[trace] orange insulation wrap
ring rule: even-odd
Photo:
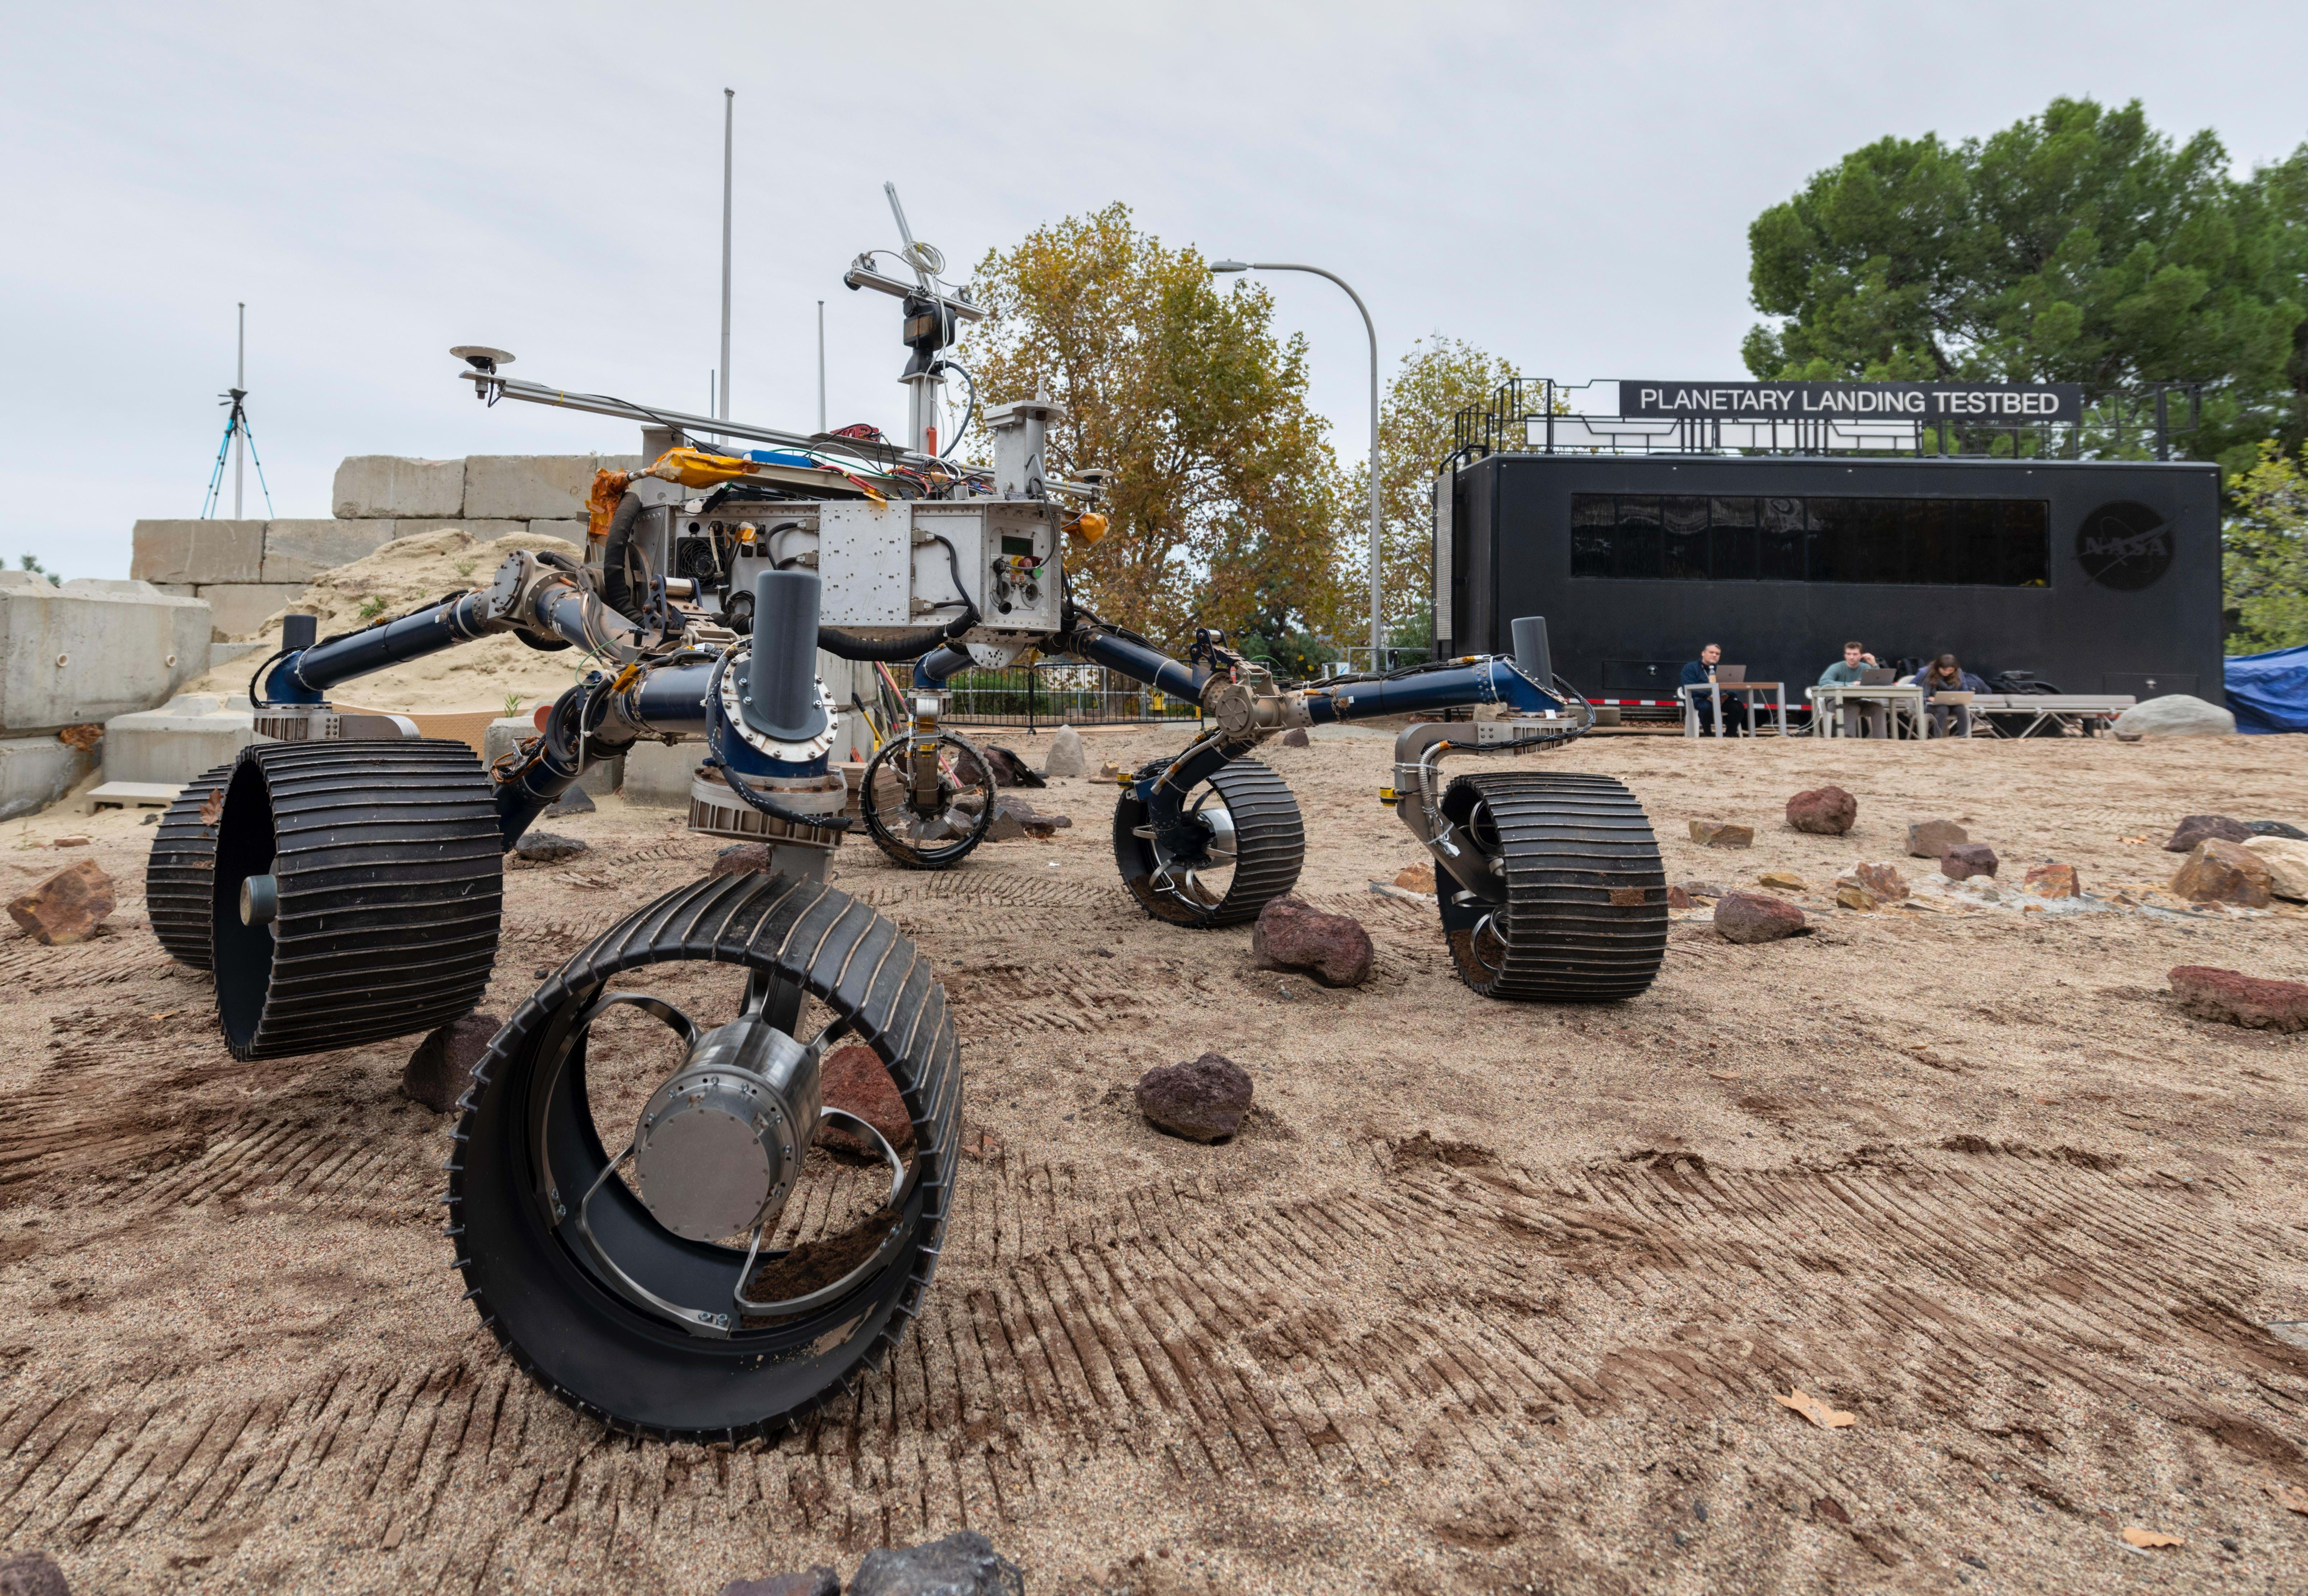
[[[616,505],[633,477],[627,472],[605,469],[598,470],[588,500],[589,526],[588,531],[589,541],[598,543],[604,539]]]
[[[671,449],[647,468],[643,474],[689,487],[710,487],[754,474],[754,463],[743,459],[716,454],[687,447]]]

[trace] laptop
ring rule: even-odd
[[[1716,669],[1715,675],[1718,681],[1726,685],[1744,684],[1748,668],[1743,665],[1720,665]]]
[[[1859,685],[1871,686],[1893,685],[1897,681],[1898,670],[1891,669],[1868,669],[1863,672]]]

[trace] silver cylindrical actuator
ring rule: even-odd
[[[817,574],[798,570],[761,572],[755,581],[754,622],[742,696],[745,718],[752,729],[781,742],[805,742],[824,731],[826,716],[816,688],[815,659],[820,612],[821,580]]]

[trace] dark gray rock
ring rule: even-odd
[[[468,1085],[473,1069],[504,1022],[498,1015],[476,1012],[433,1031],[418,1044],[406,1065],[400,1089],[406,1096],[439,1114],[452,1110]]]
[[[1279,740],[1282,746],[1296,747],[1310,746],[1310,738],[1305,728],[1293,727],[1283,733]]]
[[[59,1566],[44,1553],[30,1551],[0,1557],[0,1596],[70,1596],[70,1587]]]
[[[734,1580],[724,1586],[719,1596],[841,1596],[840,1580],[831,1567],[818,1566],[802,1571],[771,1574],[760,1580]]]
[[[2255,834],[2245,824],[2227,816],[2216,815],[2192,815],[2183,817],[2165,846],[2166,852],[2189,853],[2201,841],[2209,839],[2241,843]]]
[[[576,857],[590,851],[589,844],[578,839],[547,832],[530,832],[524,835],[514,849],[515,855],[523,861],[530,863],[552,863]]]
[[[850,1580],[848,1596],[1025,1596],[1023,1573],[1020,1566],[997,1554],[982,1533],[961,1530],[939,1540],[908,1549],[883,1549],[868,1553]]]
[[[1248,1074],[1219,1053],[1208,1052],[1192,1062],[1148,1069],[1136,1084],[1135,1098],[1142,1115],[1159,1128],[1194,1141],[1212,1142],[1232,1134],[1251,1105],[1253,1087]]]
[[[2257,836],[2269,836],[2298,841],[2308,841],[2308,832],[2288,823],[2272,820],[2258,820],[2243,823],[2246,830]]]

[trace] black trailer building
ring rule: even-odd
[[[2218,470],[2211,463],[1822,453],[1603,453],[1564,418],[1577,452],[1486,453],[1438,481],[1434,594],[1438,652],[1511,651],[1513,617],[1546,617],[1556,671],[1591,697],[1671,697],[1680,667],[1712,640],[1753,679],[1786,682],[1791,703],[1854,637],[1884,662],[1954,652],[1976,674],[2024,670],[2067,693],[2191,694],[2218,703],[2223,698]]]

